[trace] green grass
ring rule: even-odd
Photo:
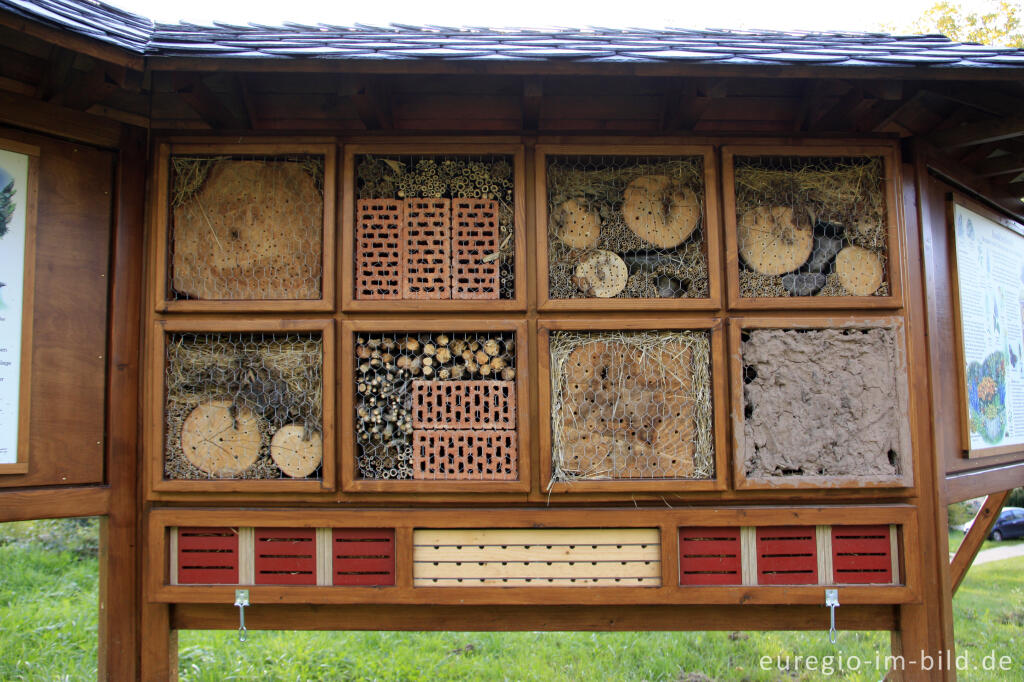
[[[828,643],[825,632],[713,633],[527,633],[250,632],[248,642],[239,644],[236,632],[188,631],[179,636],[180,677],[185,681],[260,680],[380,680],[384,681],[459,680],[701,680],[686,673],[701,673],[714,680],[818,680],[824,677],[817,669],[786,673],[759,668],[760,657],[793,654],[859,656],[867,662],[861,672],[837,674],[832,679],[875,681],[881,676],[870,663],[889,652],[889,633],[840,632],[837,646]],[[51,542],[46,549],[30,539],[44,535],[37,528],[11,539],[10,526],[0,526],[0,666],[1,680],[89,680],[96,675],[96,633],[97,561],[88,552],[60,551],[61,542]],[[979,663],[987,653],[1016,656],[1013,671],[964,673],[961,679],[986,681],[1024,679],[1024,657],[1017,653],[1024,634],[1024,557],[973,567],[955,599],[958,652]],[[837,615],[842,629],[842,606]]]
[[[1008,540],[997,542],[989,540],[985,540],[982,545],[980,551],[997,548],[1006,547],[1024,544],[1024,538]],[[963,532],[955,530],[949,530],[949,552],[956,552],[962,542],[965,536]]]

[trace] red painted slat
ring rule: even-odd
[[[779,585],[814,584],[818,583],[816,534],[814,527],[782,527],[757,527],[756,534],[758,584],[767,585]]]
[[[255,533],[255,583],[270,585],[316,585],[316,552],[315,529],[307,528],[256,528]]]
[[[737,585],[742,583],[740,528],[687,527],[679,530],[680,558],[680,585]]]
[[[332,546],[332,561],[333,585],[389,586],[395,584],[395,542],[393,529],[342,529],[333,529]]]
[[[832,542],[834,582],[838,584],[872,584],[892,582],[891,548],[889,534],[889,527],[885,525],[875,526],[833,526],[832,531]]]
[[[177,578],[178,584],[238,584],[238,534],[233,528],[178,528],[178,544],[177,557],[178,565]]]

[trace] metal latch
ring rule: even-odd
[[[825,605],[830,611],[830,618],[829,641],[833,644],[837,644],[836,614],[836,610],[840,605],[837,589],[827,589],[825,592]]]
[[[245,589],[237,589],[235,592],[235,599],[234,606],[238,607],[240,612],[240,619],[239,638],[240,642],[245,642],[247,637],[247,630],[245,624],[245,620],[244,611],[245,607],[250,605],[249,598],[249,590]]]

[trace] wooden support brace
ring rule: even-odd
[[[942,131],[931,136],[931,143],[940,148],[956,148],[1016,137],[1024,135],[1024,116],[1011,116],[995,118],[976,123],[968,124]]]
[[[221,129],[244,128],[243,123],[221,100],[216,94],[207,87],[198,74],[175,74],[173,80],[174,90],[212,129]]]
[[[951,572],[952,592],[955,594],[984,541],[988,536],[1010,492],[1009,490],[989,495],[976,517],[972,525],[951,562]]]

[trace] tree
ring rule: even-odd
[[[15,191],[14,186],[14,180],[12,179],[7,186],[0,190],[0,237],[2,237],[7,233],[9,223],[16,207],[14,200]]]
[[[908,27],[907,32],[914,33],[940,33],[958,42],[1024,47],[1024,28],[1021,23],[1024,18],[1024,3],[1004,0],[990,1],[982,4],[971,6],[942,1],[933,5]]]

